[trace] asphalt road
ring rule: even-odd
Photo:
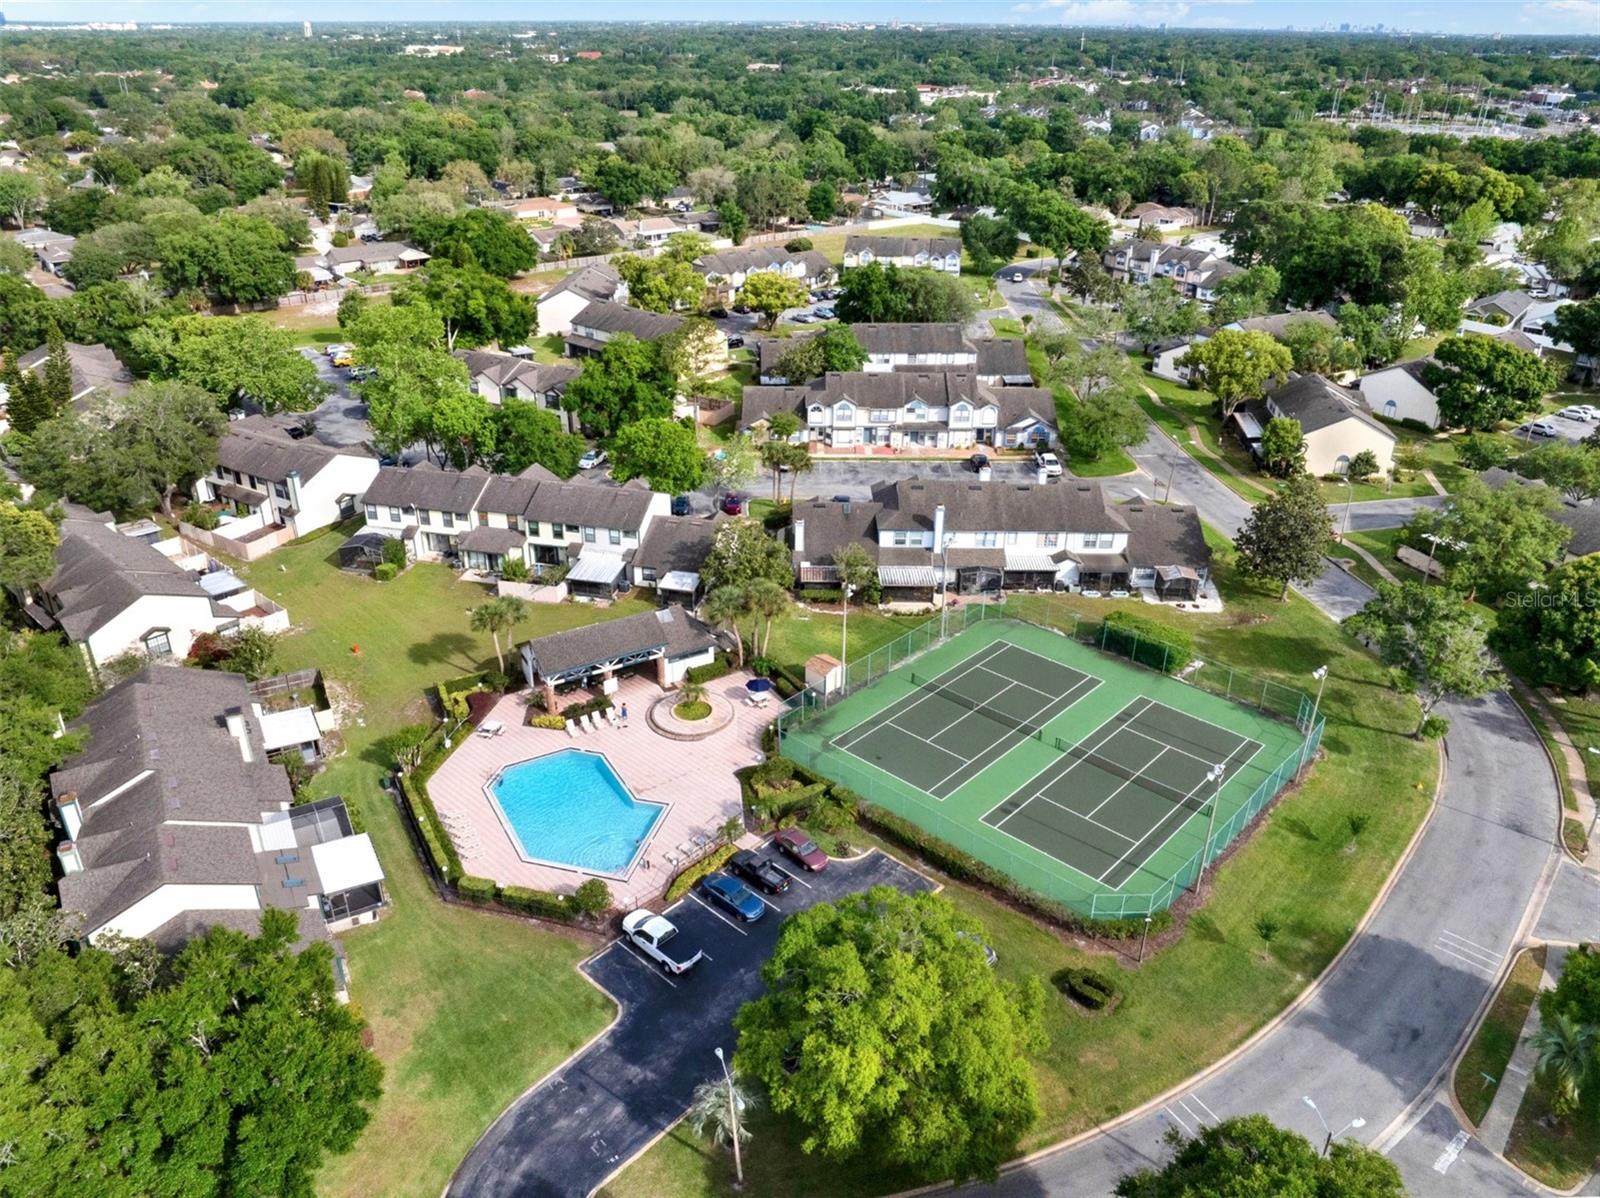
[[[771,900],[768,916],[751,925],[737,925],[693,896],[667,910],[684,944],[703,949],[709,957],[684,976],[669,978],[629,946],[616,941],[581,966],[588,977],[614,997],[622,1010],[618,1020],[603,1037],[513,1104],[466,1155],[447,1192],[473,1198],[575,1198],[589,1193],[683,1114],[698,1083],[721,1075],[712,1048],[734,1049],[733,1015],[763,990],[759,972],[777,941],[783,914],[882,884],[912,892],[928,888],[927,880],[892,859],[874,851],[857,861],[832,861],[821,874],[800,874],[788,893]]]

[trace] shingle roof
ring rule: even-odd
[[[633,559],[635,567],[653,569],[660,573],[671,571],[698,572],[709,554],[717,528],[722,521],[690,516],[679,517],[667,516],[652,520]]]
[[[858,342],[869,354],[878,355],[927,353],[958,353],[972,350],[960,323],[864,323],[851,325],[850,329]]]
[[[806,265],[808,278],[832,271],[832,263],[821,253],[813,250],[794,253],[779,247],[747,246],[701,256],[692,263],[700,273],[708,275],[714,274],[724,276],[771,268],[801,261]]]
[[[328,263],[338,265],[397,259],[404,253],[421,254],[420,250],[405,243],[389,241],[363,242],[347,246],[330,248],[323,257]]]
[[[101,388],[117,395],[126,395],[134,380],[134,376],[109,347],[99,344],[89,345],[69,342],[64,345],[70,361],[73,392],[75,396],[93,388]],[[27,372],[42,368],[49,355],[49,345],[43,345],[17,357],[16,364],[20,371]]]
[[[979,375],[990,377],[1015,378],[1032,377],[1026,354],[1026,348],[1023,340],[1015,338],[986,338],[973,341],[977,351],[976,371]]]
[[[845,400],[866,408],[900,408],[919,400],[931,407],[945,407],[962,400],[977,407],[993,405],[1001,410],[1002,422],[1008,424],[1029,411],[1048,421],[1053,418],[1053,398],[1040,388],[992,386],[981,382],[970,369],[943,371],[925,368],[890,372],[831,372],[801,386],[745,387],[741,422],[747,427],[779,410],[801,413],[812,403],[830,404]]]
[[[580,372],[580,367],[571,363],[542,363],[530,358],[488,350],[466,350],[457,352],[455,356],[466,364],[470,377],[484,377],[501,386],[513,383],[537,393],[559,391]]]
[[[1360,394],[1337,385],[1319,375],[1307,374],[1290,380],[1266,396],[1288,417],[1299,420],[1303,434],[1353,419],[1369,426],[1393,441],[1396,435],[1370,415]]]
[[[68,516],[61,524],[55,571],[40,589],[53,597],[57,606],[55,617],[62,629],[74,640],[84,640],[143,596],[156,595],[191,598],[209,603],[209,599],[187,571],[146,543],[124,535],[95,518]]]
[[[409,467],[394,466],[381,468],[366,491],[364,501],[369,504],[461,513],[472,510],[491,478],[488,472],[476,466],[464,471],[446,470],[427,462]]]
[[[254,416],[230,423],[218,447],[219,465],[238,472],[274,482],[283,482],[291,472],[298,471],[302,483],[311,480],[327,465],[341,455],[363,457],[368,455],[359,448],[336,449],[310,438],[292,439],[281,424],[267,417]]]
[[[1238,330],[1263,332],[1281,340],[1290,326],[1303,321],[1308,321],[1329,328],[1338,328],[1337,321],[1327,311],[1315,310],[1282,313],[1252,317],[1235,322]]]
[[[790,543],[794,544],[795,530],[803,528],[804,545],[793,550],[792,559],[797,568],[801,562],[832,563],[834,553],[848,543],[857,543],[876,561],[880,560],[880,549],[874,529],[883,507],[883,503],[854,501],[847,503],[817,500],[798,504],[792,512]],[[918,550],[919,561],[927,560],[927,552]]]
[[[1048,531],[1102,532],[1126,530],[1127,525],[1117,509],[1108,507],[1098,483],[1072,480],[1049,484],[945,480],[901,480],[874,491],[874,499],[883,505],[877,521],[880,528],[932,530],[936,507],[945,506],[945,529],[953,531]]]
[[[541,301],[563,293],[574,292],[592,301],[599,300],[608,301],[613,299],[622,281],[616,269],[608,263],[600,263],[585,267],[568,275],[539,297]]]
[[[666,656],[675,658],[716,646],[719,642],[713,630],[676,604],[665,608],[629,617],[587,625],[528,641],[523,648],[531,653],[538,675],[547,678],[556,677],[624,656],[652,650],[664,651]]]
[[[1509,318],[1513,320],[1527,311],[1535,302],[1533,298],[1528,292],[1520,290],[1503,290],[1476,299],[1467,305],[1466,311],[1474,313],[1485,311],[1492,308],[1503,313]]]
[[[1132,565],[1151,568],[1178,565],[1198,569],[1209,564],[1211,556],[1197,511],[1193,507],[1139,502],[1122,505],[1116,509],[1126,523],[1129,533],[1126,555]]]
[[[613,335],[628,333],[643,341],[651,341],[678,331],[684,322],[683,318],[667,314],[657,313],[606,300],[592,301],[573,318],[574,329],[590,329]]]
[[[931,256],[944,257],[950,254],[960,254],[962,242],[957,238],[923,237],[905,237],[885,235],[849,235],[846,240],[844,252],[851,255],[868,249],[876,258],[889,258],[912,257],[924,253]]]

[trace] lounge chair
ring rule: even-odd
[[[600,729],[594,712],[588,712],[583,717],[582,722],[587,731],[591,732],[596,732]]]
[[[618,725],[618,720],[613,708],[606,708],[603,714],[606,721],[610,726],[615,727]]]
[[[488,739],[501,734],[504,730],[504,724],[497,720],[485,720],[477,730],[477,735]]]
[[[574,720],[568,718],[565,722],[565,727],[569,738],[576,738],[577,732]]]

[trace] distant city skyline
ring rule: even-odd
[[[1559,34],[1600,36],[1600,0],[1352,0],[1326,5],[1299,0],[814,0],[753,6],[746,0],[682,0],[664,5],[657,0],[592,0],[582,8],[583,19],[618,22],[684,20],[743,22],[780,19],[888,24],[1032,24],[1081,28],[1128,26],[1211,29],[1269,30],[1393,31],[1477,35]],[[237,11],[209,0],[9,0],[1,5],[9,22],[224,22],[238,19]],[[256,22],[440,22],[440,6],[430,0],[328,0],[312,9],[303,3],[268,1],[250,7],[249,19]],[[543,22],[514,0],[466,0],[455,5],[444,21],[524,22],[535,29]]]

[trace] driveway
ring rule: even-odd
[[[330,446],[341,447],[366,444],[370,441],[371,431],[367,421],[367,408],[350,388],[350,382],[346,370],[334,366],[328,356],[311,347],[303,347],[299,352],[316,366],[319,379],[333,389],[319,407],[307,415],[315,422],[317,439]]]
[[[1011,315],[1018,320],[1027,315],[1033,317],[1032,326],[1035,330],[1064,331],[1065,325],[1046,297],[1041,275],[1053,266],[1055,258],[1048,258],[1033,262],[1008,265],[995,273],[995,283]],[[1022,282],[1012,282],[1012,274],[1023,274]]]
[[[774,948],[784,914],[883,884],[911,893],[929,888],[927,879],[875,850],[857,861],[832,861],[822,874],[799,876],[789,892],[772,900],[767,917],[751,925],[736,925],[692,895],[667,909],[683,944],[704,950],[708,957],[688,974],[670,979],[622,941],[614,942],[582,965],[583,973],[616,999],[622,1011],[616,1023],[598,1040],[513,1104],[465,1157],[449,1187],[450,1195],[534,1198],[587,1195],[683,1115],[699,1082],[721,1076],[712,1048],[734,1049],[733,1017],[742,1005],[762,993],[760,969]]]

